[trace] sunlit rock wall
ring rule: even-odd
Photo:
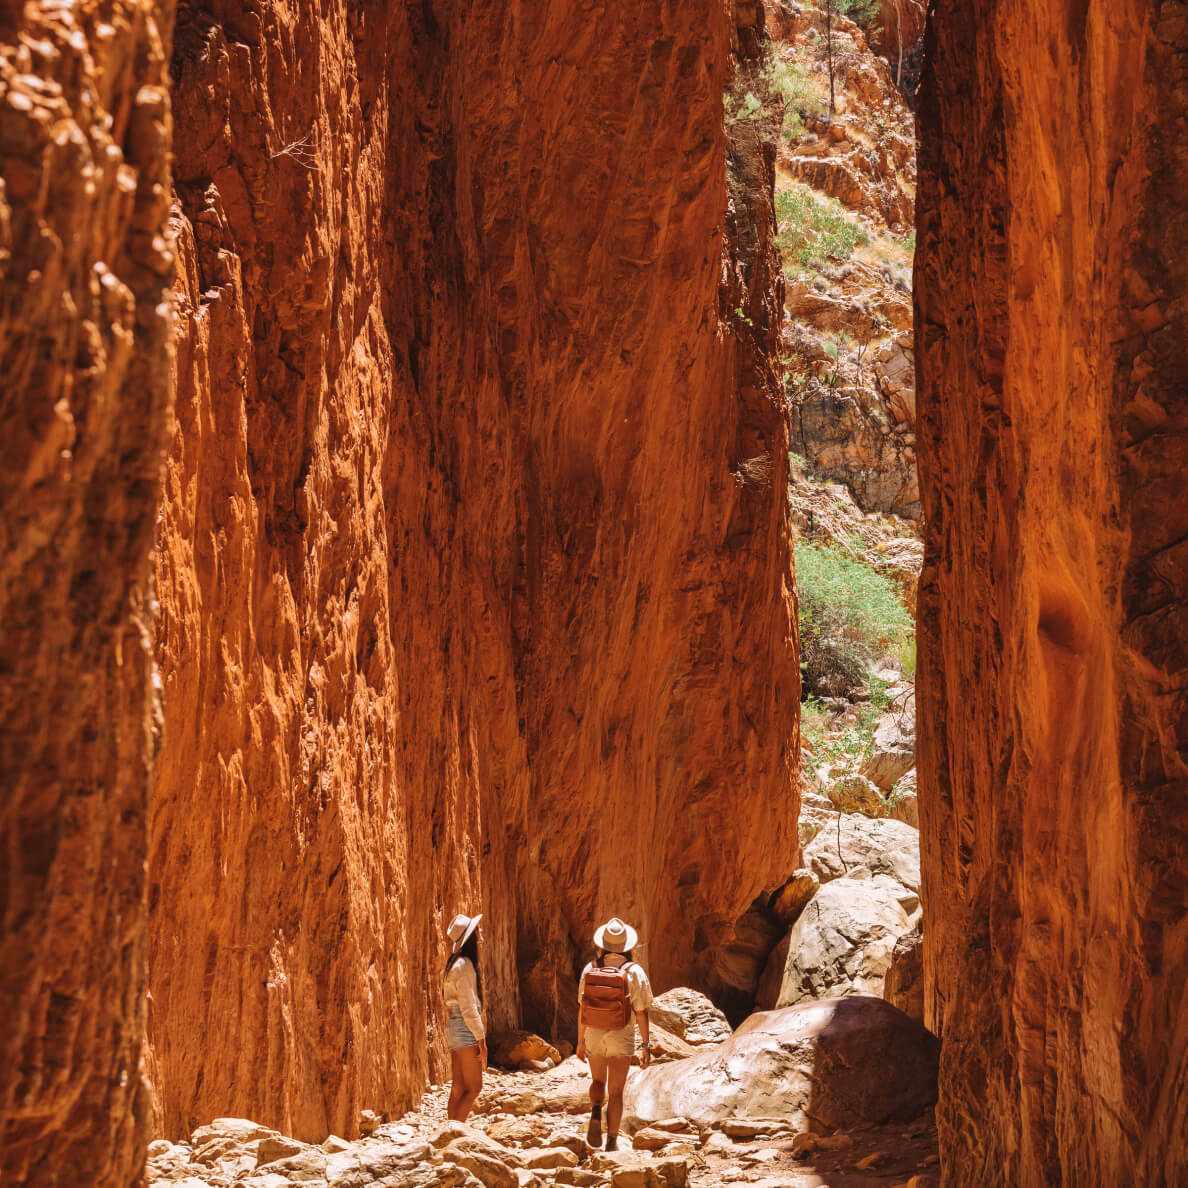
[[[798,692],[786,488],[788,445],[774,369],[781,300],[771,214],[775,116],[723,129],[723,94],[736,68],[755,70],[763,17],[757,5],[645,3],[588,10],[565,3],[403,6],[182,0],[174,49],[178,250],[177,417],[159,533],[157,644],[167,716],[150,830],[150,1032],[158,1132],[176,1135],[217,1114],[245,1114],[307,1139],[354,1131],[360,1109],[400,1110],[445,1063],[439,997],[445,925],[456,910],[485,911],[487,1007],[495,1026],[520,1020],[566,1036],[584,947],[599,920],[617,912],[641,928],[643,956],[659,986],[702,978],[748,903],[796,867],[794,765]]]
[[[1017,1186],[1188,1183],[1188,530],[1188,413],[1183,352],[1188,335],[1188,112],[1188,7],[1184,3],[984,1],[934,7],[921,112],[917,318],[922,481],[928,549],[920,596],[920,789],[930,1021],[944,1036],[939,1114],[945,1184]]]
[[[150,552],[168,427],[169,139],[166,20],[151,0],[125,0],[119,4],[0,5],[0,624],[0,1009],[0,1181],[6,1185],[81,1184],[125,1188],[143,1159],[147,1102],[140,1070],[144,1018],[146,814],[156,732],[152,701]]]

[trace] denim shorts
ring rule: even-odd
[[[448,1047],[452,1051],[477,1045],[479,1041],[473,1034],[462,1017],[459,1006],[454,1002],[450,1008],[450,1015],[447,1023],[446,1034]]]

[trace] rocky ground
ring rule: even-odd
[[[221,1119],[194,1132],[188,1143],[155,1142],[150,1148],[149,1184],[175,1188],[282,1188],[299,1183],[311,1188],[529,1188],[555,1185],[625,1188],[704,1188],[725,1183],[777,1188],[872,1188],[877,1185],[925,1188],[935,1184],[936,1134],[930,1110],[912,1122],[863,1127],[815,1138],[782,1122],[725,1122],[718,1128],[702,1128],[678,1117],[638,1131],[617,1153],[591,1151],[585,1143],[587,1078],[574,1057],[562,1065],[575,1090],[567,1098],[546,1100],[542,1093],[555,1088],[555,1074],[489,1071],[478,1109],[467,1125],[445,1120],[446,1086],[432,1086],[417,1110],[396,1121],[378,1124],[373,1133],[350,1143],[332,1136],[319,1146],[302,1144],[245,1120]]]
[[[489,1069],[475,1112],[466,1125],[446,1120],[447,1085],[432,1085],[414,1111],[393,1120],[365,1112],[355,1141],[330,1136],[320,1144],[301,1143],[244,1119],[219,1119],[195,1131],[185,1143],[156,1142],[150,1147],[149,1185],[174,1188],[368,1188],[544,1188],[549,1185],[601,1188],[702,1188],[730,1184],[783,1188],[929,1188],[937,1183],[937,1137],[932,1115],[939,1043],[921,1027],[919,850],[917,829],[905,822],[841,810],[825,795],[809,793],[800,820],[805,867],[773,898],[791,927],[769,956],[759,1006],[736,1030],[706,997],[683,987],[658,995],[651,1012],[652,1042],[661,1049],[651,1069],[631,1071],[619,1152],[592,1151],[585,1142],[590,1080],[585,1064],[525,1032],[491,1039],[492,1057],[520,1069]]]

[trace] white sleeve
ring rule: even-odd
[[[592,967],[593,963],[587,963],[583,970],[579,981],[578,992],[578,1002],[581,1003],[583,997],[585,984],[587,975]]]
[[[476,1040],[483,1040],[485,1036],[485,1029],[482,1018],[481,1007],[477,992],[477,980],[473,965],[468,958],[464,958],[454,966],[459,969],[458,990],[458,1005],[464,1021]]]
[[[653,997],[649,981],[646,974],[638,964],[633,963],[628,971],[629,990],[632,1008],[634,1012],[646,1011],[652,1002]]]

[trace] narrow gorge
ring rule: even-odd
[[[1179,244],[1188,221],[1188,4],[1181,0],[935,0],[766,0],[608,5],[278,0],[6,0],[0,7],[0,754],[2,758],[0,1182],[34,1186],[593,1188],[1111,1187],[1188,1184],[1188,534],[1187,266]],[[592,1153],[582,1139],[590,1075],[571,1052],[592,927],[615,914],[634,923],[652,986],[657,1063],[628,1077],[629,1151]],[[446,927],[455,912],[483,912],[483,984],[494,1066],[470,1124],[444,1121]],[[854,582],[879,619],[856,644],[841,616]]]

